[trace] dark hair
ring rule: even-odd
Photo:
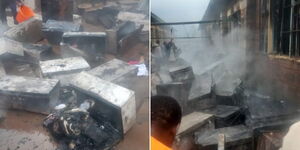
[[[180,105],[179,104],[174,98],[167,96],[153,96],[151,99],[151,122],[155,122],[158,123],[159,126],[163,128],[169,128],[175,126],[177,126],[181,121],[182,114]]]
[[[155,43],[160,44],[160,41],[158,40],[155,41],[157,42]]]

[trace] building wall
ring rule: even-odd
[[[273,0],[256,0],[260,2],[265,1],[268,6],[268,16],[256,15],[260,18],[255,19],[259,24],[257,33],[261,33],[265,31],[268,33],[263,36],[258,37],[258,41],[260,41],[260,48],[264,48],[259,50],[263,55],[260,57],[260,61],[263,61],[267,66],[269,71],[266,71],[259,75],[258,78],[262,77],[267,80],[265,84],[273,86],[271,93],[271,94],[275,95],[279,98],[285,99],[292,100],[300,104],[300,58],[291,57],[284,55],[274,54],[275,51],[273,46],[274,42],[273,35],[273,25],[271,21],[272,16],[269,15],[273,14],[270,11],[270,2]],[[267,26],[259,21],[267,18]],[[257,3],[256,7],[259,8],[261,3]],[[257,59],[253,59],[253,65]],[[265,48],[262,44],[268,45]],[[267,39],[268,40],[264,40],[264,38]],[[260,65],[259,63],[256,65]]]
[[[292,59],[286,58],[281,58],[278,56],[276,57],[270,56],[269,59],[270,64],[274,66],[274,69],[276,66],[276,70],[274,70],[274,79],[278,81],[282,89],[282,92],[283,96],[288,98],[289,99],[294,100],[300,103],[300,61],[296,61]]]
[[[247,45],[246,43],[247,54],[249,57],[247,71],[245,79],[249,87],[260,92],[276,97],[278,99],[286,99],[294,101],[300,104],[300,58],[290,58],[287,56],[274,55],[273,23],[271,20],[272,16],[270,3],[276,0],[232,0],[220,14],[220,19],[228,18],[237,11],[240,11],[241,19],[241,27],[245,27],[251,32],[247,37]],[[220,27],[223,32],[229,32],[232,28],[230,23],[222,23]]]
[[[230,6],[227,7],[226,14],[228,16],[232,15],[235,11],[239,10],[241,11],[242,27],[246,27],[250,32],[247,38],[247,51],[251,58],[247,65],[249,69],[247,74],[249,81],[249,86],[259,92],[268,93],[266,94],[271,95],[279,99],[286,99],[294,101],[300,104],[300,58],[291,58],[287,56],[274,55],[273,38],[273,25],[271,19],[270,5],[272,0],[233,0]],[[264,4],[268,4],[265,7]]]

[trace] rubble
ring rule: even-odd
[[[43,79],[27,77],[17,76],[2,76],[0,79],[0,90],[1,104],[10,107],[8,108],[20,109],[39,113],[48,114],[53,107],[55,106],[58,99],[59,93],[59,89],[60,85],[58,80],[50,79]]]
[[[114,59],[110,61],[92,69],[89,71],[87,72],[90,74],[98,77],[104,80],[109,81],[122,86],[127,87],[135,83],[134,81],[137,80],[133,77],[136,77],[137,71],[137,67],[132,65],[128,65],[127,63],[117,59]]]
[[[13,57],[20,57],[24,56],[24,50],[25,50],[21,43],[5,38],[0,38],[0,59],[7,59]]]
[[[34,17],[35,18],[32,18],[11,28],[4,33],[4,36],[17,41],[21,42],[30,43],[34,43],[39,41],[43,38],[41,29],[42,27],[42,22],[41,20]]]
[[[135,96],[134,92],[125,88],[119,86],[107,81],[101,79],[95,76],[91,75],[86,72],[82,72],[73,79],[71,83],[71,87],[75,88],[79,92],[86,96],[91,98],[95,100],[95,109],[91,110],[91,116],[95,118],[95,120],[102,120],[101,116],[110,121],[114,127],[122,133],[126,133],[133,125],[135,121],[136,117],[136,107]]]
[[[297,105],[294,105],[290,102],[285,101],[281,100],[274,100],[269,97],[261,96],[246,92],[247,97],[245,101],[247,119],[246,122],[247,125],[250,126],[255,129],[256,128],[269,127],[283,125],[289,124],[294,123],[297,117],[297,114],[299,114],[299,110],[297,109]]]
[[[40,61],[40,63],[41,73],[46,77],[51,77],[55,75],[65,75],[69,74],[78,73],[82,71],[89,70],[90,68],[89,64],[81,57],[69,57],[71,58],[60,59],[44,61]]]
[[[214,129],[213,120],[213,115],[199,112],[195,112],[191,113],[182,117],[181,123],[179,128],[177,132],[177,136],[181,137],[186,135],[191,134],[193,135],[193,133],[200,129],[201,130]]]
[[[106,149],[111,147],[122,139],[122,134],[118,131],[108,122],[103,119],[101,121],[97,121],[90,116],[90,109],[94,106],[94,102],[88,100],[84,102],[78,107],[71,108],[65,107],[57,107],[56,112],[48,116],[44,121],[44,125],[51,133],[56,139],[62,141],[59,147],[66,147],[64,149],[77,150],[86,149],[90,150],[99,149]]]
[[[224,134],[225,136],[226,141],[225,142],[226,149],[231,149],[229,150],[237,149],[245,147],[245,145],[250,148],[252,143],[251,138],[252,140],[252,131],[245,126],[243,125],[238,125],[240,126],[235,126],[217,129],[211,130],[209,130],[204,133],[198,134],[200,133],[195,133],[196,137],[196,144],[202,149],[217,149],[218,142],[218,138],[219,134]]]
[[[77,32],[82,31],[82,27],[81,25],[70,22],[64,21],[49,20],[45,23],[44,23],[41,30],[42,30],[44,37],[48,40],[50,44],[55,45],[59,45],[62,40],[62,36],[64,32]]]
[[[242,108],[233,106],[219,105],[216,106],[216,107],[204,110],[202,112],[208,113],[214,115],[215,119],[215,128],[220,128],[233,126],[237,125],[242,124],[245,122],[245,116],[243,111]]]

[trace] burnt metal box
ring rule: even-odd
[[[118,84],[121,84],[121,86],[125,86],[125,87],[129,88],[128,86],[135,83],[135,79],[137,72],[137,67],[132,65],[130,65],[123,61],[118,59],[114,59],[101,65],[87,72],[102,79],[108,81]]]
[[[50,55],[51,57],[52,53],[52,47],[47,45],[37,44],[24,44],[24,46],[26,49],[24,50],[25,56],[29,57],[29,59],[33,60],[31,61],[38,64],[39,61],[47,60]]]
[[[63,38],[62,42],[71,46],[74,46],[79,49],[83,50],[91,57],[99,56],[105,51],[106,45],[106,33],[104,32],[65,32],[62,38]]]
[[[283,125],[288,125],[298,120],[299,112],[298,105],[293,103],[289,101],[281,100],[275,100],[268,96],[263,95],[256,93],[251,92],[251,93],[247,91],[245,95],[246,95],[246,98],[244,102],[245,103],[246,113],[247,117],[246,124],[253,127],[254,128],[265,128]]]
[[[91,112],[91,116],[97,120],[98,119],[102,120],[104,118],[110,121],[113,126],[122,133],[126,133],[133,125],[135,123],[136,115],[136,110],[135,93],[130,90],[99,78],[90,74],[86,72],[82,72],[75,76],[71,82],[71,86],[79,92],[84,94],[95,100],[95,106]]]
[[[118,50],[117,32],[115,29],[108,29],[110,30],[106,30],[107,37],[106,44],[106,52],[114,54],[117,54]]]
[[[0,98],[2,106],[7,106],[10,108],[25,110],[44,114],[48,114],[52,108],[57,105],[57,103],[59,96],[59,91],[60,85],[58,80],[52,79],[43,79],[27,77],[17,76],[2,76],[0,79]]]
[[[182,118],[180,126],[177,133],[177,136],[182,137],[182,136],[193,135],[195,131],[203,131],[209,129],[214,129],[213,121],[214,119],[213,115],[205,113],[199,112],[193,112],[191,113],[186,115]]]
[[[40,61],[40,63],[41,73],[46,77],[51,77],[57,75],[64,75],[76,73],[80,73],[78,72],[89,70],[90,68],[89,64],[81,57],[69,57],[71,58],[60,59],[44,61]]]
[[[205,98],[209,97],[211,93],[212,85],[212,79],[210,75],[208,74],[204,74],[206,75],[195,75],[195,80],[192,82],[192,86],[189,95],[189,100],[193,100]]]
[[[216,104],[216,102],[214,98],[211,98],[212,94],[211,95],[212,87],[212,76],[211,78],[210,74],[204,74],[202,75],[195,75],[195,79],[192,83],[191,89],[189,93],[188,102],[189,108],[191,108],[195,110],[200,110],[210,108],[215,106]]]
[[[42,27],[42,21],[36,18],[32,18],[11,28],[4,33],[4,37],[5,36],[9,38],[20,42],[33,43],[40,41],[43,38],[41,29]]]
[[[219,134],[224,134],[226,138],[225,139],[225,143],[226,149],[235,150],[237,150],[242,147],[246,147],[248,148],[244,150],[251,150],[252,142],[252,137],[253,135],[252,130],[247,127],[243,125],[238,125],[240,126],[235,126],[223,128],[218,129],[208,130],[204,132],[195,133],[196,143],[199,147],[199,149],[208,150],[213,150],[217,149],[218,145],[218,140]]]
[[[48,43],[55,45],[59,45],[62,40],[63,33],[66,32],[77,32],[82,31],[82,26],[78,24],[72,23],[74,22],[60,21],[52,20],[48,20],[47,22],[43,24],[42,29],[43,34],[45,38],[50,42]]]
[[[201,111],[203,112],[211,114],[215,116],[215,127],[218,128],[222,128],[237,125],[246,123],[245,122],[245,115],[242,108],[234,106],[218,105],[216,107],[208,109]]]
[[[183,82],[190,81],[194,80],[195,76],[194,75],[193,69],[187,62],[182,59],[178,59],[174,62],[170,62],[168,66],[168,71],[171,77],[174,82]]]
[[[222,77],[219,82],[216,82],[216,83],[213,90],[216,97],[217,103],[221,105],[240,106],[242,105],[242,98],[241,94],[243,93],[243,89],[241,88],[242,82],[239,78],[234,77],[233,75],[229,75],[227,74]]]
[[[0,59],[8,59],[12,57],[20,57],[24,56],[24,51],[25,49],[22,44],[16,41],[5,38],[0,38],[0,46],[1,44],[0,51]]]

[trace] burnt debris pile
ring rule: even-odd
[[[184,116],[177,134],[178,142],[186,137],[192,137],[196,146],[201,149],[208,150],[213,150],[217,149],[219,140],[218,139],[220,134],[225,134],[225,143],[226,149],[234,150],[241,149],[254,149],[265,150],[261,142],[269,142],[270,145],[278,147],[282,139],[275,135],[283,135],[291,124],[299,120],[299,108],[290,101],[284,100],[277,100],[271,97],[247,89],[243,80],[230,72],[226,66],[222,59],[206,67],[200,72],[194,73],[193,68],[182,58],[179,57],[172,61],[165,59],[152,73],[152,95],[163,95],[170,96],[176,99],[182,107]]]
[[[138,69],[137,65],[131,65],[119,59],[111,59],[107,61],[106,55],[122,56],[129,44],[146,42],[148,31],[147,13],[137,9],[141,4],[135,1],[130,3],[105,2],[96,0],[90,1],[72,1],[64,0],[65,4],[54,1],[42,0],[42,19],[35,17],[15,26],[9,27],[1,27],[0,48],[0,101],[1,105],[0,120],[5,119],[5,113],[1,109],[18,109],[48,115],[42,124],[52,134],[59,144],[58,149],[70,149],[74,150],[89,149],[110,149],[122,139],[124,135],[135,123],[136,115],[136,106],[135,93],[132,86],[137,78]],[[87,23],[97,25],[97,32],[89,32],[90,28],[85,30],[86,26],[93,26]],[[63,13],[54,10],[65,8],[73,8]],[[64,7],[59,5],[68,5]]]

